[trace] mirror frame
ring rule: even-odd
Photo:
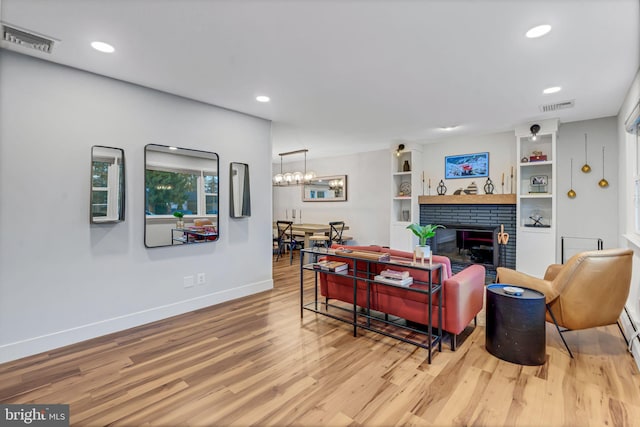
[[[124,149],[99,145],[93,145],[91,148],[90,183],[89,204],[89,219],[91,224],[106,224],[122,222],[125,220],[126,184],[125,171],[126,166]],[[94,162],[96,158],[96,149],[117,151],[120,155],[120,161],[115,185],[117,189],[117,206],[115,209],[115,215],[110,218],[108,214],[106,217],[97,217],[93,215],[93,194],[95,190],[93,185],[94,167]],[[109,210],[110,190],[108,183],[105,191],[107,191],[107,210]],[[115,160],[118,156],[114,156],[114,166],[119,164]]]
[[[317,177],[308,182],[305,182],[302,186],[302,202],[336,202],[347,201],[347,175],[334,175],[330,176]],[[343,193],[340,197],[326,198],[319,198],[307,197],[307,186],[311,183],[315,181],[329,181],[332,180],[342,180],[344,184],[343,185]]]
[[[210,243],[218,241],[220,236],[220,159],[218,154],[214,152],[157,144],[147,144],[144,148],[144,177],[143,181],[144,199],[144,245],[148,248],[183,246],[192,246],[191,243]],[[215,175],[217,179],[217,192],[205,193],[202,186],[197,191],[197,209],[201,213],[189,214],[183,218],[177,218],[172,214],[159,214],[156,218],[148,216],[147,195],[147,172],[149,164],[149,151],[154,152],[170,154],[177,156],[189,156],[215,163]],[[155,220],[161,225],[173,224],[167,228],[171,233],[171,241],[167,244],[149,244],[149,218]],[[217,198],[216,213],[208,215],[202,212],[203,208],[206,212],[206,199],[209,195]],[[183,223],[182,228],[178,228],[176,223],[180,220],[184,222],[191,220],[195,223],[188,227]],[[215,223],[210,225],[200,223],[200,221],[215,217]],[[188,232],[182,234],[183,240],[177,234],[174,239],[174,234],[176,230],[181,233],[183,229]],[[199,172],[209,171],[205,168],[201,168]],[[158,165],[161,171],[165,166]],[[174,169],[169,166],[165,169]],[[199,185],[204,186],[204,182]]]
[[[249,169],[249,165],[245,163],[235,162],[230,162],[229,189],[229,210],[231,218],[242,218],[251,216],[250,178]],[[239,215],[235,211],[235,196],[236,192],[234,186],[239,184],[239,179],[234,179],[234,171],[237,175],[240,172],[238,167],[243,167],[244,173],[242,179],[244,184],[241,186],[242,194],[239,201],[241,205]]]

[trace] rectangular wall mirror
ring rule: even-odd
[[[304,184],[302,198],[303,196],[303,201],[311,202],[334,201],[347,201],[347,175],[338,175],[336,176],[317,177]]]
[[[250,190],[249,169],[249,165],[244,163],[230,162],[230,217],[235,218],[247,217],[251,216]]]
[[[124,151],[123,149],[102,146],[92,146],[90,210],[90,223],[110,223],[124,221],[125,216],[125,174]]]
[[[218,222],[219,196],[218,195],[219,161],[217,153],[152,144],[145,146],[145,247],[179,246],[189,244],[198,244],[216,241],[219,235]]]

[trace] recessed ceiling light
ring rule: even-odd
[[[256,100],[259,102],[265,103],[270,101],[270,97],[264,95],[260,95],[256,97]]]
[[[543,93],[546,94],[550,94],[559,92],[562,88],[559,86],[553,86],[555,87],[550,87],[543,90]]]
[[[540,25],[532,28],[526,32],[526,37],[531,38],[537,38],[542,36],[546,34],[551,31],[551,26],[546,24],[542,25]]]
[[[169,146],[169,149],[172,150],[177,150],[177,147],[171,146]]]
[[[441,127],[442,130],[447,131],[451,131],[457,128],[457,126],[444,126],[446,127]]]
[[[111,45],[107,43],[98,41],[91,42],[91,46],[95,49],[101,52],[107,53],[111,53],[115,51],[115,48]]]

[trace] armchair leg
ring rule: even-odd
[[[625,336],[623,328],[622,328],[620,320],[619,319],[616,323],[622,336],[626,346],[630,348],[629,346],[629,342]],[[632,339],[637,335],[633,335],[631,339]],[[638,334],[638,332],[635,333]]]
[[[549,313],[563,342],[570,355],[571,358],[575,358],[574,357],[563,335],[562,334],[563,331],[561,331],[556,319],[548,304],[546,306]]]
[[[457,334],[451,334],[451,349],[452,351],[456,351],[457,345]]]

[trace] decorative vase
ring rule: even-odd
[[[405,160],[403,164],[403,170],[404,172],[408,172],[411,171],[411,168],[408,160]]]
[[[431,250],[429,245],[416,245],[415,249],[414,250],[414,262],[417,262],[419,259],[423,265],[424,263],[425,258],[431,259]]]
[[[176,228],[179,229],[183,229],[184,227],[184,221],[182,219],[178,219],[176,223]]]

